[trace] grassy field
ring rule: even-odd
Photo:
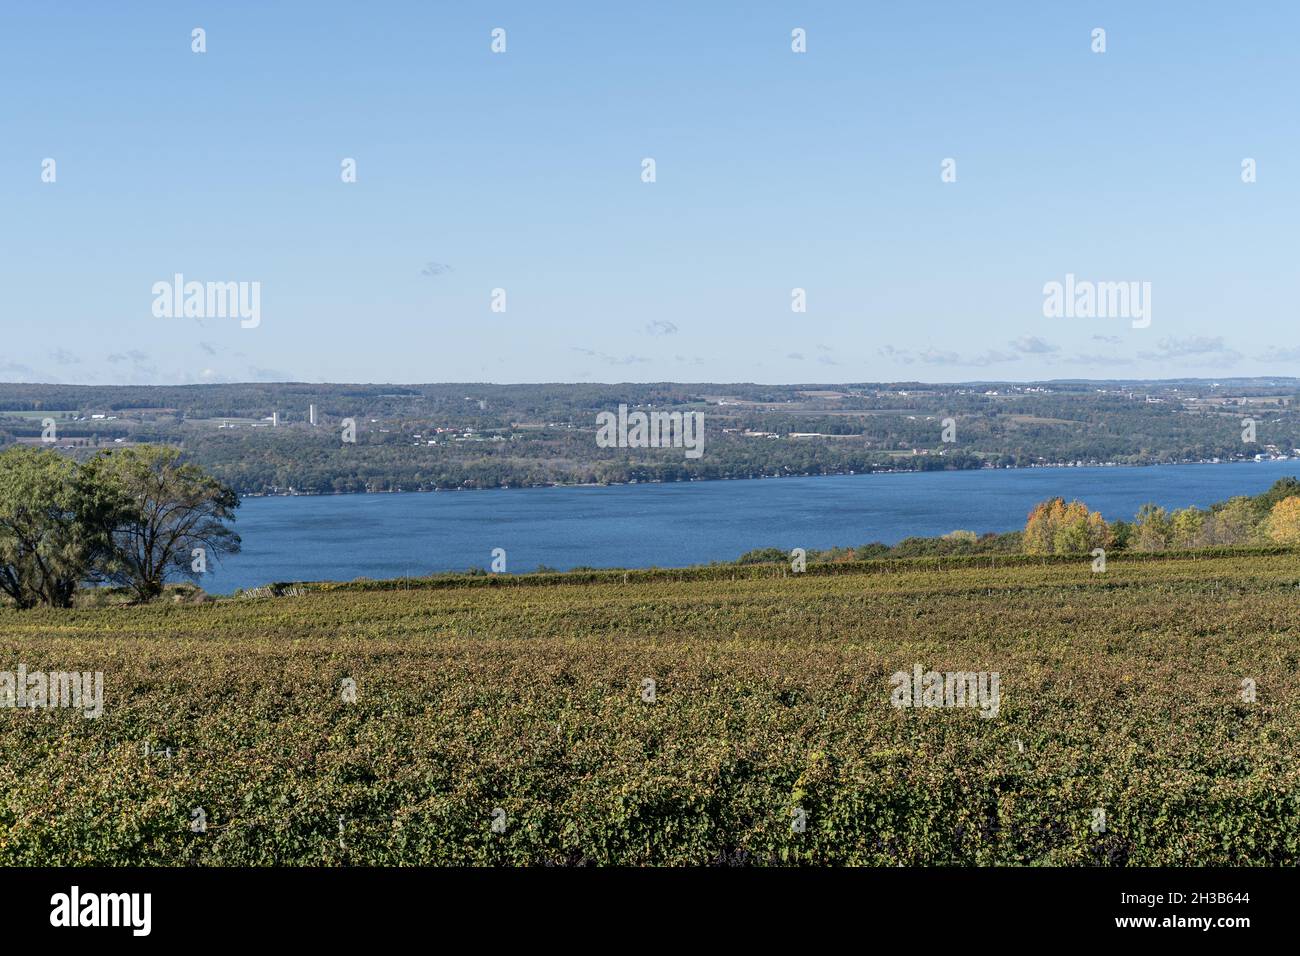
[[[356,586],[283,597],[232,598],[204,604],[0,613],[0,669],[103,671],[104,716],[93,720],[68,710],[0,710],[0,862],[7,864],[1081,864],[1297,864],[1300,856],[1300,556],[1290,555],[1110,562],[1105,574],[1092,574],[1089,560],[1001,567],[892,565],[885,571],[790,576],[770,567],[728,577],[637,574],[587,583],[370,589]],[[889,675],[927,669],[997,672],[1002,696],[995,718],[969,708],[894,708]]]

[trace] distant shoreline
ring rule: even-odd
[[[909,474],[999,471],[1026,471],[1050,469],[1181,467],[1195,465],[1265,464],[1292,460],[1300,470],[1300,457],[1281,456],[1262,460],[1244,459],[1134,463],[1057,463],[1016,466],[922,470],[916,469],[877,469],[865,471],[826,472],[818,474],[763,475],[750,477],[692,478],[681,480],[657,480],[592,483],[556,483],[529,485],[501,485],[490,487],[465,487],[422,489],[396,489],[384,491],[342,491],[322,492],[300,491],[240,493],[240,499],[253,498],[372,496],[400,494],[423,494],[577,488],[607,488],[640,485],[672,485],[708,482],[776,480],[795,478],[820,478],[888,474]]]

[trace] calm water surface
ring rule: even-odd
[[[244,499],[236,525],[245,545],[242,553],[226,559],[200,583],[211,593],[224,593],[277,581],[379,578],[490,566],[492,548],[505,548],[510,572],[537,568],[681,566],[733,559],[758,546],[821,548],[897,541],[910,535],[939,535],[959,528],[981,532],[1019,530],[1033,504],[1056,495],[1081,499],[1109,519],[1131,519],[1140,505],[1151,500],[1168,508],[1202,507],[1234,495],[1260,493],[1281,476],[1300,475],[1300,461],[1110,468],[1057,468],[890,474],[583,487]]]

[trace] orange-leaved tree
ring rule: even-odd
[[[1112,541],[1111,529],[1099,512],[1090,511],[1084,503],[1077,500],[1067,503],[1059,496],[1037,504],[1030,513],[1023,536],[1023,545],[1026,552],[1032,554],[1086,554],[1099,547],[1107,547]]]

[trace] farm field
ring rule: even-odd
[[[1135,561],[1115,558],[1097,575],[1087,559],[999,566],[894,563],[791,576],[782,568],[563,577],[530,584],[481,577],[414,587],[343,585],[205,603],[0,612],[0,670],[104,672],[103,716],[88,720],[78,711],[0,709],[0,863],[7,865],[606,865],[1297,865],[1300,854],[1300,553]],[[996,716],[970,707],[893,707],[890,675],[921,670],[997,673],[1001,687]]]

